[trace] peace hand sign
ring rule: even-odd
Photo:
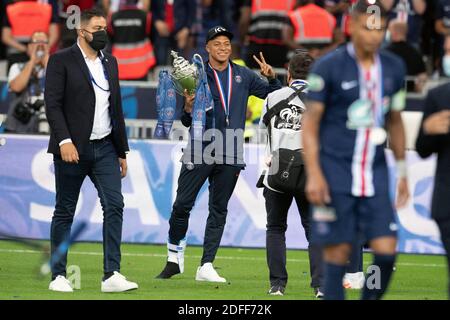
[[[254,54],[253,56],[254,60],[258,63],[261,69],[261,71],[260,71],[262,75],[268,78],[275,78],[276,76],[276,75],[272,67],[268,64],[267,64],[263,55],[261,51],[260,54],[260,61]]]

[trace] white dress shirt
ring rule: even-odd
[[[96,82],[92,81],[95,95],[95,108],[93,128],[90,136],[90,140],[102,139],[110,134],[112,130],[111,120],[109,112],[109,96],[110,98],[109,84],[105,74],[104,68],[102,62],[98,56],[94,61],[89,59],[77,41],[77,44],[81,51],[91,75]],[[66,139],[60,142],[60,146],[71,141],[71,139]],[[103,55],[101,51],[98,54]]]

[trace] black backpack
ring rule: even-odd
[[[276,190],[287,193],[293,193],[304,192],[306,177],[304,170],[304,163],[300,149],[294,150],[281,148],[272,151],[272,159],[268,174],[268,183],[270,187]],[[273,117],[279,114],[281,110],[288,108],[289,104],[294,98],[298,97],[303,101],[305,101],[305,94],[303,91],[307,86],[301,86],[287,98],[279,102],[274,106],[268,110],[264,116],[262,121],[266,125],[268,132],[269,146],[271,150],[272,143],[272,136],[271,131],[272,127],[270,122]],[[261,180],[258,185],[259,186],[263,185]],[[265,171],[262,176],[264,179]]]

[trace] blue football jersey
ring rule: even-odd
[[[376,192],[388,192],[388,174],[384,151],[383,137],[386,115],[392,110],[403,110],[405,103],[405,94],[404,87],[405,67],[403,62],[391,53],[381,51],[376,55],[375,62],[369,70],[361,68],[356,58],[353,44],[350,43],[328,54],[315,62],[308,78],[310,86],[308,95],[309,101],[318,101],[324,103],[325,109],[320,125],[320,162],[331,191],[366,197],[374,196]]]

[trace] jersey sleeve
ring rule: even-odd
[[[330,70],[332,70],[329,66],[329,59],[325,60],[322,59],[315,62],[309,74],[308,79],[308,92],[307,97],[309,101],[316,101],[321,102],[325,104],[327,100],[329,94],[330,88]]]

